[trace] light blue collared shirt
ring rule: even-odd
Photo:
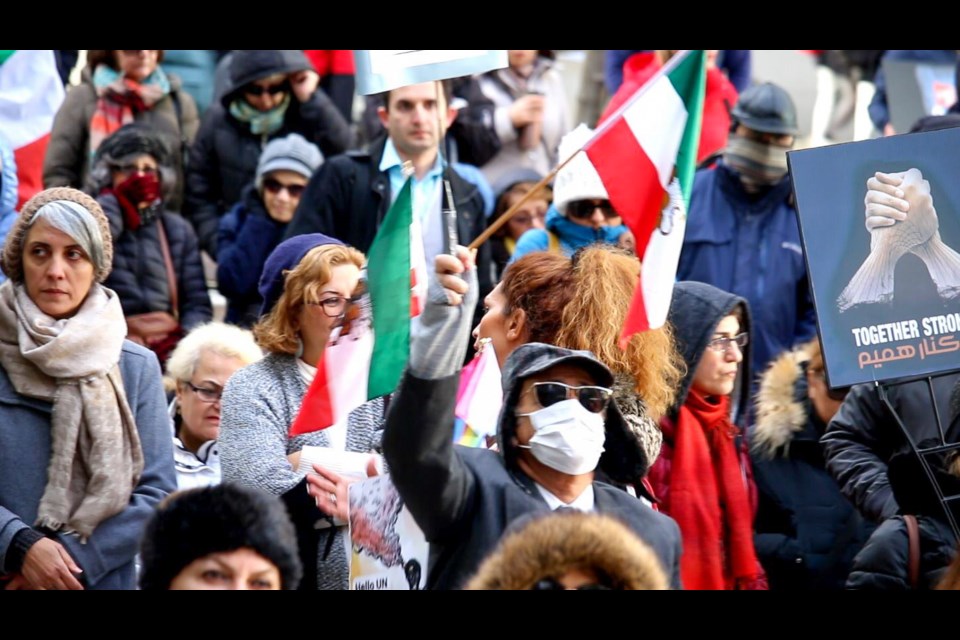
[[[436,204],[442,181],[443,165],[439,152],[433,166],[421,180],[413,175],[412,192],[412,198],[413,212],[417,219],[426,227],[425,221],[430,213],[431,206]],[[391,206],[397,198],[406,180],[402,170],[402,161],[391,139],[387,138],[379,167],[379,171],[388,173],[390,181],[391,197]]]

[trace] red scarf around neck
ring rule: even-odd
[[[733,589],[739,583],[749,583],[759,577],[760,570],[753,543],[753,520],[745,478],[740,465],[734,439],[736,429],[729,418],[729,399],[725,397],[716,405],[692,389],[678,415],[670,481],[670,516],[676,520],[681,530],[683,545],[681,576],[685,589],[704,590]]]

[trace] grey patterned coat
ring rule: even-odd
[[[297,528],[305,574],[300,589],[315,588],[308,578],[316,575],[316,589],[347,589],[349,565],[343,537],[346,533],[344,527],[316,530],[313,525],[324,517],[306,491],[305,475],[295,472],[286,457],[306,446],[329,446],[328,436],[323,430],[290,438],[287,431],[299,411],[307,386],[299,374],[295,356],[272,353],[260,361],[237,371],[228,381],[223,394],[219,443],[223,482],[232,482],[261,489],[283,498]],[[385,401],[379,397],[354,410],[348,417],[346,449],[357,453],[380,449]]]

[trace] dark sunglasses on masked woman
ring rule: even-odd
[[[540,406],[545,408],[567,399],[577,399],[583,407],[592,413],[600,413],[605,409],[612,395],[612,391],[607,388],[595,386],[571,386],[557,382],[534,382],[532,389]]]

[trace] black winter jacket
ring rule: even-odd
[[[819,441],[826,427],[817,415],[809,399],[806,374],[807,356],[801,349],[781,355],[763,375],[757,400],[756,421],[749,434],[753,472],[759,496],[755,527],[755,548],[766,571],[772,590],[843,589],[853,560],[873,529],[842,494],[835,480],[825,469],[823,451]]]
[[[317,145],[326,157],[342,153],[350,146],[351,140],[349,125],[326,94],[319,87],[307,102],[301,103],[293,96],[284,118],[283,127],[268,136],[253,135],[246,123],[240,122],[229,113],[229,105],[243,86],[230,83],[219,104],[212,105],[204,115],[195,141],[191,148],[187,176],[187,197],[184,212],[195,228],[202,248],[212,256],[217,255],[218,218],[240,199],[243,188],[253,180],[262,149],[270,139],[297,133]],[[272,70],[264,66],[263,74],[291,72],[297,68],[296,61],[277,60]],[[279,52],[264,50],[262,56],[275,56]]]
[[[908,442],[893,416],[882,401],[878,387],[869,384],[855,386],[829,425],[821,441],[825,451],[827,468],[839,484],[843,492],[865,516],[879,522],[899,514],[944,516],[928,480],[919,467],[912,462],[914,458]],[[886,387],[891,405],[910,430],[914,440],[922,446],[931,446],[938,438],[934,408],[925,380]],[[959,441],[960,421],[951,407],[951,396],[960,378],[960,372],[932,378],[937,411],[943,420],[947,443]],[[950,485],[950,478],[941,474],[940,481]]]
[[[155,311],[172,312],[166,267],[161,249],[157,224],[162,220],[169,244],[172,261],[177,278],[179,306],[179,320],[185,332],[212,319],[212,311],[195,234],[190,224],[179,215],[168,211],[163,212],[160,217],[132,232],[125,228],[120,206],[115,196],[105,192],[97,199],[109,220],[114,247],[113,269],[103,284],[118,294],[125,316]]]
[[[901,515],[887,520],[879,526],[856,557],[845,588],[855,590],[898,591],[912,589],[908,576],[909,558],[909,540],[906,525]],[[919,577],[916,590],[928,590],[936,587],[953,557],[956,546],[956,542],[949,527],[939,520],[927,517],[918,517],[920,540]]]

